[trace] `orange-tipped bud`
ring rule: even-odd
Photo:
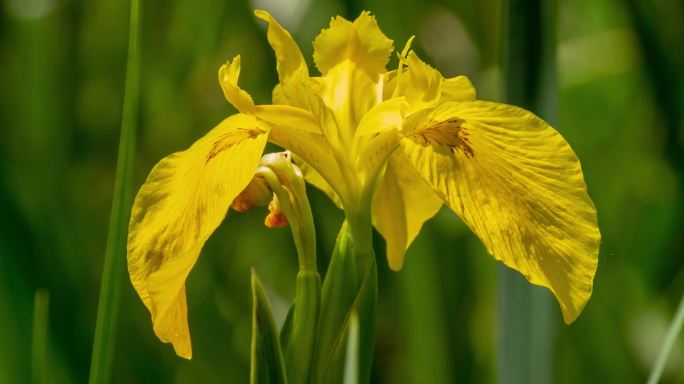
[[[284,212],[280,209],[280,205],[275,197],[268,205],[269,213],[266,217],[264,223],[266,227],[271,228],[280,228],[288,226],[288,222]]]

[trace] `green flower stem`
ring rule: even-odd
[[[297,249],[300,271],[316,272],[316,238],[312,214],[306,193],[303,178],[295,175],[294,166],[287,160],[278,161],[277,158],[258,169],[256,173],[265,179],[269,186],[276,196],[292,230],[294,242]],[[282,164],[286,162],[290,164]]]
[[[664,341],[659,352],[654,365],[648,379],[648,384],[657,384],[665,367],[668,358],[670,353],[684,324],[684,295],[683,295],[678,306],[678,308]]]
[[[358,384],[359,368],[358,369],[359,361],[359,332],[358,317],[356,313],[352,313],[350,320],[345,361],[344,384]]]
[[[557,9],[555,0],[506,0],[504,4],[504,48],[505,96],[506,102],[529,109],[551,123],[555,123],[557,112],[556,28]],[[498,273],[498,336],[497,359],[499,383],[544,383],[553,382],[553,351],[555,328],[558,316],[551,316],[556,311],[552,296],[547,290],[530,284],[517,272],[501,266]]]
[[[140,88],[139,41],[139,0],[132,0],[130,11],[129,40],[122,120],[116,176],[109,229],[98,308],[89,380],[90,383],[106,383],[110,380],[116,329],[120,300],[120,287],[125,259],[127,230],[132,196],[131,179],[133,164]]]
[[[291,162],[288,156],[277,154],[266,156],[262,162],[262,166],[257,170],[257,174],[264,178],[277,197],[283,211],[291,228],[299,259],[299,271],[297,277],[296,293],[291,326],[287,339],[287,344],[283,346],[285,350],[285,364],[289,383],[308,383],[313,352],[320,306],[321,288],[321,280],[316,268],[316,240],[313,219],[305,188],[305,184],[301,172]]]
[[[320,304],[321,292],[321,281],[318,272],[300,271],[297,276],[296,295],[295,299],[291,333],[289,337],[289,342],[285,351],[285,358],[289,381],[293,383],[308,383],[311,369]]]

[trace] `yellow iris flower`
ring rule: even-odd
[[[255,11],[256,16],[268,23],[267,37],[277,59],[279,82],[273,92],[273,105],[256,105],[248,93],[239,87],[240,56],[219,68],[219,81],[227,100],[238,110],[186,150],[163,158],[153,169],[135,199],[128,235],[128,267],[133,285],[152,315],[154,330],[161,341],[172,342],[178,356],[192,357],[187,317],[185,281],[208,237],[223,220],[231,204],[253,177],[267,140],[294,153],[307,181],[326,192],[345,212],[348,218],[371,216],[373,224],[386,240],[389,266],[395,270],[401,269],[405,252],[422,227],[445,203],[478,236],[492,256],[523,274],[530,282],[549,288],[557,298],[567,324],[575,320],[591,295],[600,239],[595,208],[587,193],[580,164],[572,149],[559,133],[531,112],[512,106],[477,99],[472,84],[466,77],[445,78],[424,62],[406,44],[397,70],[385,70],[394,45],[380,30],[374,17],[365,12],[352,22],[336,16],[314,41],[314,61],[322,76],[310,76],[304,57],[289,33],[265,11]]]

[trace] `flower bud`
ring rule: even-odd
[[[266,206],[273,197],[273,194],[265,179],[261,176],[257,174],[250,182],[247,186],[235,199],[230,207],[239,212],[245,212],[257,206]]]

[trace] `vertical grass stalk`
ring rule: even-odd
[[[118,154],[116,175],[110,221],[103,271],[93,347],[89,383],[107,383],[110,379],[120,298],[120,288],[126,251],[127,230],[132,196],[132,173],[138,112],[140,81],[139,23],[139,0],[131,0],[128,51],[121,130]]]
[[[33,319],[32,342],[32,380],[33,384],[44,384],[48,382],[48,345],[49,293],[43,289],[36,291],[34,298]]]
[[[678,308],[656,359],[655,363],[649,376],[647,384],[655,384],[659,382],[662,373],[665,367],[670,353],[684,324],[684,294],[680,301]]]
[[[505,101],[532,111],[553,125],[557,123],[556,21],[557,17],[556,0],[505,0],[504,9],[503,67],[505,82]],[[517,272],[501,266],[498,273],[498,312],[497,331],[498,335],[497,358],[498,383],[553,383],[553,366],[554,324],[560,317],[551,315],[556,311],[552,296],[547,290],[530,284]]]

